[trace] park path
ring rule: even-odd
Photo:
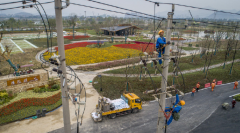
[[[103,72],[116,69],[125,68],[126,66],[127,65],[119,67],[108,69],[110,68],[106,69],[97,70],[94,72],[98,72],[101,73],[102,76],[107,76],[122,77],[126,77],[126,74],[106,74],[101,72]],[[203,71],[204,69],[204,67],[202,67],[198,68],[189,70],[186,70],[182,71],[182,74],[191,73],[199,71]],[[209,69],[217,68],[218,67],[223,66],[223,63],[218,63],[220,64],[217,64],[209,66]],[[128,74],[130,78],[131,77],[137,77],[140,75],[138,74]],[[162,75],[160,74],[150,74],[152,78],[153,77],[158,77]],[[226,64],[231,64],[232,62],[233,61],[229,61],[224,64],[228,65]],[[237,63],[235,62],[240,62],[240,59],[238,59],[233,62]],[[170,72],[169,71],[168,75],[172,75],[174,73]],[[147,75],[146,73],[145,77],[149,77],[148,73]],[[180,72],[177,74],[181,74]]]

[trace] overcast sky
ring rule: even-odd
[[[239,6],[240,4],[240,0],[160,0],[156,0],[156,2],[164,2],[182,4],[199,7],[208,8],[226,11],[237,12],[240,10]],[[154,4],[146,1],[144,0],[95,0],[97,1],[130,9],[137,11],[142,12],[153,15],[154,8],[153,7]],[[68,8],[63,10],[63,15],[68,15],[72,13],[74,13],[78,15],[83,15],[85,10],[87,15],[88,16],[97,15],[101,15],[105,14],[117,16],[123,16],[123,15],[100,10],[73,5],[70,4]],[[70,0],[70,2],[91,6],[108,9],[117,11],[126,12],[128,12],[124,10],[118,9],[111,7],[88,1],[89,0]],[[171,11],[171,6],[169,5],[161,5],[158,7],[156,7],[156,12],[158,12],[164,14],[165,14],[161,16],[166,16],[166,15],[165,12]],[[189,10],[193,11],[193,12],[197,14],[193,14],[193,15],[197,15],[201,14],[202,10],[196,10],[195,12],[194,11],[194,9],[190,8],[176,6],[175,8],[176,12],[188,11]],[[55,13],[54,9],[54,5],[52,2],[51,4],[47,4],[43,5],[45,9],[49,15],[54,15]],[[11,9],[13,10],[8,10],[7,13],[15,13],[20,11],[18,10],[34,14],[38,14],[36,10],[34,9],[17,9],[19,10]],[[20,2],[19,4],[4,5],[4,6],[0,5],[0,9],[19,6],[23,5]],[[0,0],[0,3],[3,3],[13,1],[20,1],[18,0]],[[51,1],[53,0],[39,0],[39,2],[46,2]],[[211,14],[214,12],[207,11],[207,13]],[[6,13],[6,11],[0,11],[0,13]]]

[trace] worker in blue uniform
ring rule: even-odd
[[[177,93],[176,96],[176,101],[174,105],[173,104],[173,108],[167,107],[165,108],[165,112],[169,112],[172,113],[169,119],[167,121],[167,125],[171,125],[169,124],[171,123],[173,119],[173,115],[172,114],[175,113],[179,113],[182,108],[183,105],[185,105],[185,101],[183,100],[179,100],[179,97]]]
[[[159,54],[158,57],[162,57],[160,56],[165,53],[165,46],[166,46],[171,43],[170,42],[169,40],[166,44],[166,39],[163,37],[164,33],[163,29],[162,31],[161,29],[158,34],[159,34],[159,37],[156,42],[156,49]],[[159,62],[160,66],[162,64],[162,60],[160,58]]]

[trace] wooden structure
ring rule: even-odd
[[[136,26],[129,24],[121,24],[121,25],[110,27],[101,28],[101,30],[103,30],[104,35],[113,35],[113,36],[117,35],[119,36],[132,35],[137,34],[135,33],[139,30],[143,30],[142,29]]]

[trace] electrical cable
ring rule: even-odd
[[[155,2],[148,0],[144,0],[152,3],[166,4],[173,5],[174,4],[174,5],[188,7],[198,9],[211,11],[218,12],[226,13],[231,14],[240,15],[240,13],[235,13],[223,11],[210,9],[206,8],[197,7],[185,5],[180,4],[172,3],[167,3],[159,2]]]
[[[106,5],[112,7],[119,8],[120,9],[129,11],[141,14],[154,17],[161,19],[164,19],[161,17],[159,17],[152,15],[140,12],[128,9],[116,6],[104,3],[92,0],[87,0],[93,2],[100,4]]]
[[[36,4],[30,4],[32,5],[28,5],[15,7],[8,8],[0,9],[0,11],[5,10],[15,9],[20,8],[29,8],[35,5]],[[51,2],[40,3],[42,4],[46,4],[53,3],[55,1],[51,1]]]
[[[4,5],[17,3],[22,3],[24,1],[17,1],[13,2],[3,3],[0,3],[0,5]],[[31,2],[27,2],[25,3],[29,3]]]

